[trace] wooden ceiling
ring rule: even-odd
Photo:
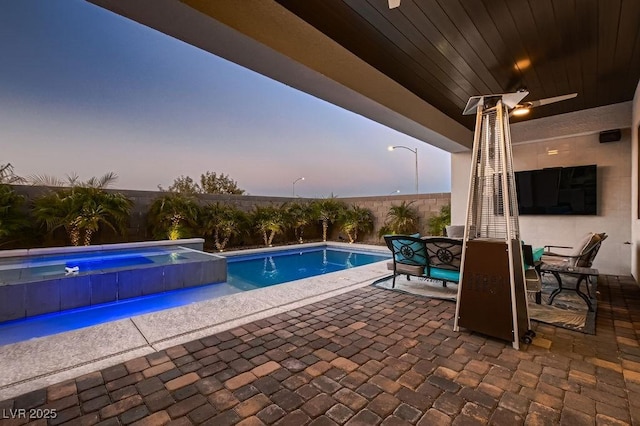
[[[525,102],[575,92],[579,95],[574,99],[536,108],[524,119],[532,119],[632,100],[640,77],[640,0],[402,0],[399,8],[389,9],[387,0],[275,0],[359,57],[452,118],[471,129],[475,118],[461,115],[468,98],[475,95],[509,92],[524,88],[531,91]]]

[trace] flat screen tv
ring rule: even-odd
[[[571,167],[553,168],[515,172],[517,197],[520,215],[597,215],[597,165],[592,165]]]

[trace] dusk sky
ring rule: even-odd
[[[113,171],[119,176],[114,188],[155,190],[159,184],[167,188],[177,176],[188,175],[194,178],[207,171],[227,174],[251,195],[291,196],[292,182],[303,175],[306,180],[296,183],[296,195],[306,197],[387,195],[399,189],[401,194],[414,193],[414,154],[406,150],[386,151],[389,144],[419,148],[420,193],[450,192],[450,154],[358,115],[294,89],[84,1],[0,0],[0,147],[0,164],[11,163],[19,176],[46,175],[61,177],[74,173],[83,179]]]

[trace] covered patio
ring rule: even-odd
[[[612,6],[597,1],[567,9],[558,2],[530,8],[530,2],[437,2],[402,0],[400,8],[389,9],[386,0],[349,1],[223,0],[212,2],[190,0],[134,1],[90,0],[96,4],[452,153],[452,223],[464,223],[474,124],[456,113],[472,95],[529,89],[531,100],[578,91],[577,99],[540,109],[512,126],[516,170],[591,164],[598,165],[598,215],[586,217],[522,217],[522,237],[535,246],[575,242],[587,231],[610,234],[594,266],[600,270],[595,336],[533,322],[536,339],[516,352],[509,343],[467,331],[453,332],[454,303],[367,286],[113,365],[0,402],[1,424],[172,425],[205,424],[279,425],[584,424],[640,424],[640,290],[637,285],[640,226],[638,204],[638,145],[640,118],[640,26],[640,4],[622,1]],[[619,141],[600,143],[600,132],[621,128]]]
[[[515,171],[596,164],[598,168],[598,214],[593,216],[524,216],[520,218],[521,237],[538,248],[546,244],[571,245],[588,232],[606,232],[609,236],[595,264],[601,273],[639,277],[637,255],[640,230],[638,217],[638,148],[640,57],[640,5],[636,2],[615,2],[591,1],[578,4],[563,1],[537,2],[518,0],[509,2],[454,0],[445,2],[401,0],[399,7],[391,8],[388,0],[245,0],[220,0],[213,2],[197,0],[142,0],[125,4],[112,0],[89,0],[99,6],[302,91],[416,138],[419,146],[421,141],[451,153],[451,223],[464,224],[473,139],[474,117],[461,114],[471,96],[513,92],[524,88],[530,92],[524,102],[577,93],[575,98],[530,109],[530,114],[510,118]],[[620,129],[620,137],[608,142],[600,142],[600,133]]]

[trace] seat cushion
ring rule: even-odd
[[[540,261],[544,253],[544,247],[541,247],[533,249],[533,258],[534,262],[536,262]]]
[[[452,282],[459,282],[460,271],[449,270],[440,268],[435,268],[433,267],[429,269],[429,276],[435,279],[439,279]]]
[[[592,257],[587,254],[594,246],[602,241],[602,235],[597,233],[593,233],[588,242],[584,246],[580,254],[581,256],[586,255],[576,260],[575,266],[582,267],[591,267],[590,258]]]
[[[585,235],[573,248],[573,251],[569,254],[572,256],[578,256],[582,254],[588,246],[592,245],[592,239],[598,235],[591,232]]]
[[[525,271],[525,277],[526,291],[535,292],[540,292],[542,289],[542,284],[537,272],[535,269],[529,269]]]
[[[416,265],[412,265],[396,262],[396,272],[399,274],[404,274],[416,276],[423,276],[425,271],[424,266]],[[387,268],[392,271],[395,267],[393,266],[394,262],[392,261],[387,262]]]
[[[446,232],[446,236],[452,238],[463,238],[464,236],[465,225],[450,225],[446,226],[445,230]]]

